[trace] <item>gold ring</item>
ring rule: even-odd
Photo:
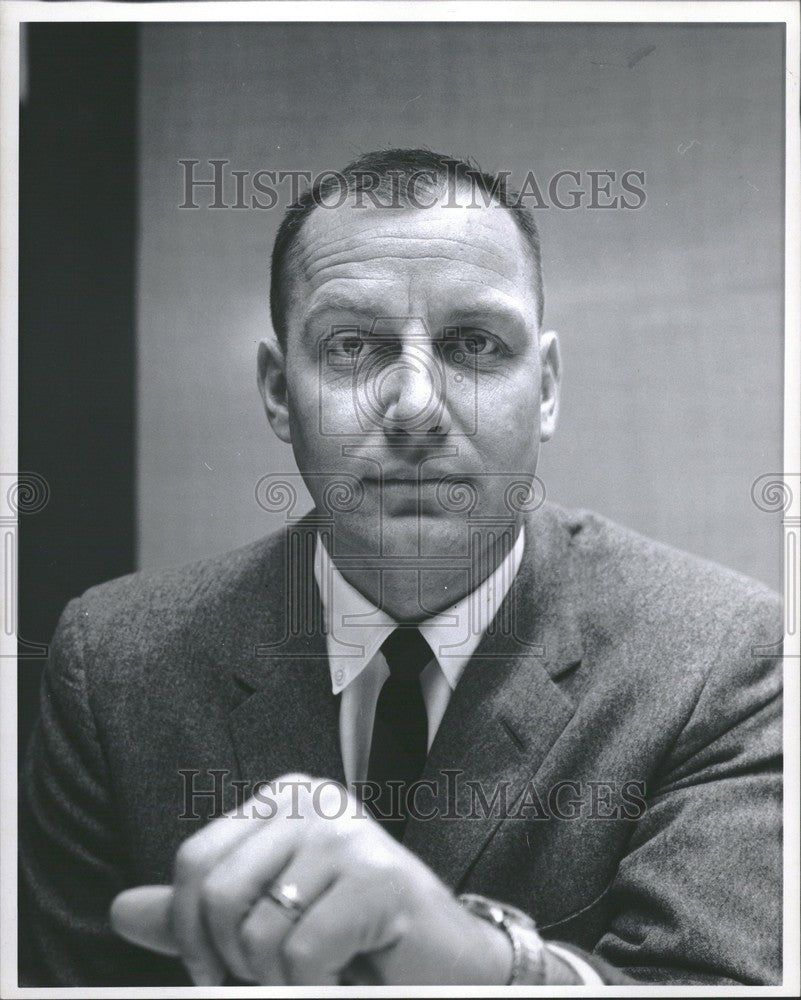
[[[293,921],[298,921],[307,908],[299,901],[299,894],[297,885],[293,883],[287,883],[277,886],[270,886],[267,890],[267,896],[287,913]]]

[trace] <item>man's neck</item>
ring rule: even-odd
[[[522,527],[509,528],[501,532],[496,530],[483,536],[476,534],[470,557],[462,559],[392,560],[389,566],[383,565],[380,557],[367,560],[332,553],[332,560],[345,580],[376,607],[400,623],[420,622],[441,612],[477,590],[486,578],[492,574],[510,554],[522,532]]]

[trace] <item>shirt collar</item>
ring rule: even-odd
[[[327,629],[327,647],[333,694],[338,694],[356,678],[373,658],[384,641],[397,626],[395,620],[377,607],[346,581],[335,565],[318,533],[315,551],[314,569]],[[463,671],[505,598],[519,570],[524,550],[524,532],[521,528],[514,545],[500,565],[472,592],[442,612],[420,623],[418,627],[431,648],[450,688],[454,690]]]

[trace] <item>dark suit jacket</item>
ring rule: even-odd
[[[761,584],[649,541],[586,511],[574,515],[548,505],[529,517],[522,569],[494,624],[468,665],[437,733],[423,777],[439,781],[439,811],[435,819],[410,821],[404,841],[451,887],[504,900],[531,913],[545,937],[579,948],[609,982],[772,984],[781,981],[780,664],[756,648],[781,638],[780,600]],[[180,965],[125,944],[111,933],[106,912],[116,892],[136,884],[170,882],[175,849],[205,821],[184,818],[186,773],[194,772],[195,789],[221,787],[221,808],[236,804],[235,780],[256,783],[294,770],[344,781],[338,743],[338,703],[331,691],[319,601],[310,568],[316,524],[308,518],[278,535],[192,567],[114,580],[71,602],[61,617],[43,684],[40,720],[27,757],[21,817],[21,937],[30,984],[173,984],[189,982]],[[491,794],[505,783],[507,814]],[[477,798],[466,781],[480,782],[488,809]]]

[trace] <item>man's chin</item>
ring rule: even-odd
[[[446,514],[441,511],[430,513],[416,511],[412,513],[399,512],[390,515],[386,513],[371,526],[375,529],[369,532],[363,531],[368,525],[363,523],[354,547],[362,553],[381,554],[383,558],[397,558],[411,562],[418,561],[442,560],[453,563],[469,559],[470,550],[468,525],[465,519]]]
[[[413,566],[416,562],[422,565],[442,564],[454,568],[468,568],[477,557],[484,564],[484,551],[489,543],[491,549],[499,544],[506,527],[511,542],[517,532],[513,519],[506,525],[500,516],[469,519],[465,512],[447,511],[438,505],[383,505],[383,509],[368,502],[353,511],[338,513],[332,526],[332,555],[364,560],[364,568],[379,568],[373,561],[390,559]]]

